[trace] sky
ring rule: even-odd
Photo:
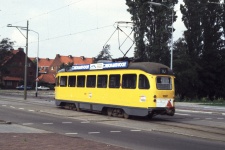
[[[131,22],[131,16],[127,10],[127,5],[125,4],[126,0],[0,0],[0,39],[9,38],[17,43],[14,44],[14,49],[21,47],[25,49],[26,41],[26,31],[22,30],[22,35],[16,27],[7,27],[7,25],[27,27],[27,19],[29,23],[28,29],[34,31],[29,31],[28,38],[28,56],[31,57],[49,58],[54,59],[57,53],[64,56],[70,55],[80,57],[78,56],[91,57],[96,57],[102,49],[105,44],[111,45],[110,52],[113,58],[122,57],[128,50],[127,57],[132,57],[134,52],[134,45],[131,49],[133,36],[125,41],[127,35],[131,33],[131,23],[122,23],[118,24],[116,22]],[[174,41],[181,37],[185,28],[181,20],[181,14],[179,8],[179,6],[182,0],[179,0],[179,4],[175,6],[174,10],[177,12],[178,18],[174,25],[175,31],[173,35],[174,37]],[[116,30],[117,24],[120,27],[123,32]],[[39,36],[39,43],[38,40],[38,34]]]

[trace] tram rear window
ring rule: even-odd
[[[162,90],[171,90],[172,88],[171,78],[169,77],[160,77],[160,76],[156,78],[157,84],[156,82],[157,89]]]
[[[61,76],[60,79],[60,86],[62,87],[66,87],[67,85],[67,76]]]

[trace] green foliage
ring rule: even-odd
[[[1,42],[0,40],[0,69],[2,74],[6,72],[7,72],[7,67],[6,69],[3,65],[2,67],[1,65],[5,60],[7,57],[11,55],[11,54],[10,50],[13,49],[14,41],[13,43],[10,39],[6,38],[3,38]]]
[[[176,82],[177,93],[181,99],[191,99],[195,98],[200,99],[206,98],[210,100],[213,100],[221,98],[225,99],[225,77],[225,58],[224,45],[225,47],[224,38],[224,18],[224,6],[216,4],[208,3],[208,0],[198,0],[196,1],[184,0],[184,5],[181,5],[181,12],[183,15],[182,19],[187,29],[184,33],[184,38],[178,40],[175,44],[174,51],[174,71],[177,77]],[[215,2],[219,3],[219,0],[212,0]]]
[[[95,62],[98,62],[100,60],[112,60],[112,56],[111,58],[112,55],[110,55],[110,45],[106,44],[108,45],[105,45],[101,51],[99,53],[97,57],[96,55]]]
[[[3,38],[1,42],[0,40],[0,51],[5,50],[5,51],[9,51],[9,50],[13,49],[13,46],[15,42],[12,41],[8,38]]]
[[[132,16],[132,20],[134,24],[134,30],[135,32],[134,37],[136,45],[135,50],[135,58],[138,58],[143,61],[149,61],[162,63],[169,66],[170,62],[170,47],[172,30],[167,27],[172,26],[172,16],[173,6],[179,1],[175,0],[169,0],[166,2],[161,3],[162,1],[155,0],[151,1],[163,4],[162,6],[154,6],[149,4],[150,0],[125,0],[128,7],[128,11]],[[174,11],[173,21],[176,21],[176,14]]]
[[[59,69],[66,69],[67,70],[74,65],[73,62],[69,62],[67,63],[63,63],[61,64]]]

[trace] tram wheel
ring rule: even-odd
[[[108,116],[112,116],[113,110],[112,108],[108,108],[107,110],[107,114]]]
[[[125,119],[129,119],[130,118],[130,114],[129,116],[124,110],[123,115],[123,116]]]

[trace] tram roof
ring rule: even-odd
[[[122,69],[131,69],[142,70],[148,73],[153,74],[160,74],[173,75],[173,73],[171,69],[167,66],[159,63],[151,62],[129,62],[131,63],[126,62],[122,62],[122,63],[126,63],[127,66],[123,68],[109,68],[104,70],[110,70],[115,69],[113,70]],[[91,71],[89,69],[81,70],[73,70],[71,69],[67,70],[63,69],[58,72],[69,72],[82,71],[86,71],[84,70],[89,71],[87,70]],[[88,63],[87,65],[84,65],[89,67],[87,68],[90,68],[88,65]],[[95,69],[98,70],[103,70],[101,69]],[[80,66],[84,67],[82,65],[78,65]]]
[[[151,62],[133,62],[135,63],[130,63],[128,68],[131,69],[137,69],[142,70],[148,73],[153,74],[164,74],[173,75],[173,73],[171,69],[167,66],[159,63]]]

